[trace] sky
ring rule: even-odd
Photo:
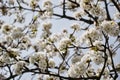
[[[65,19],[58,19],[55,17],[57,19],[53,19],[51,20],[50,18],[49,22],[50,20],[53,24],[51,31],[54,33],[56,33],[60,32],[64,29],[66,29],[70,32],[73,30],[70,29],[70,25],[74,23],[75,22],[82,24],[80,22],[76,21],[69,20]],[[120,49],[116,52],[118,53],[115,57],[114,59],[115,63],[120,63],[120,56],[119,52],[120,54]],[[31,77],[33,77],[28,74],[30,73],[23,75],[21,79],[22,80],[31,80]],[[111,11],[111,16],[113,16],[113,15],[116,10],[111,7],[110,9],[109,7],[110,13]],[[29,16],[32,16],[31,12],[30,14],[28,14],[25,16],[29,18],[26,19],[26,22],[29,22],[30,18]],[[10,18],[6,20],[6,22],[11,23],[12,22],[11,19],[15,16],[10,17]],[[55,9],[56,12],[60,14],[61,12],[62,14],[62,10],[58,9]],[[57,5],[58,3],[58,1],[57,0],[53,0],[53,4]],[[76,35],[79,36],[80,35],[81,37],[81,32],[80,32]],[[5,20],[7,18],[5,17],[1,18],[1,19]],[[40,27],[39,34],[41,33],[41,29]],[[70,15],[74,15],[72,13],[68,13]],[[17,24],[15,25],[22,26],[20,23],[19,25]],[[35,78],[32,79],[35,80],[36,80],[36,76]],[[109,42],[114,42],[112,40]],[[120,80],[120,77],[117,79]],[[30,0],[25,0],[28,1]]]

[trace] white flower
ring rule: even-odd
[[[50,37],[50,41],[52,42],[56,42],[60,40],[61,38],[62,37],[58,34],[52,34]]]
[[[91,13],[92,14],[99,17],[99,16],[103,16],[103,11],[104,13],[103,9],[101,9],[99,5],[95,6],[97,5],[93,5],[90,11]]]
[[[43,80],[61,80],[57,77],[48,75],[44,75],[43,78]]]
[[[88,63],[92,61],[96,64],[98,65],[102,63],[103,61],[104,63],[104,59],[102,55],[103,53],[98,51],[98,52],[91,50],[89,51],[81,58],[81,62],[86,63]]]
[[[16,13],[16,22],[22,23],[25,22],[25,18],[24,15],[20,15],[17,11]]]
[[[52,2],[49,0],[44,0],[43,4],[43,8],[47,9],[48,8],[52,8]]]
[[[80,27],[78,23],[75,23],[71,25],[71,28],[77,31],[81,30],[80,29]]]
[[[20,61],[18,62],[14,65],[14,69],[16,74],[20,74],[22,71],[22,70],[26,64],[26,62],[24,61]]]
[[[22,43],[18,45],[18,48],[21,50],[25,50],[29,48],[31,46],[29,46],[25,44]]]
[[[33,31],[37,31],[38,25],[39,24],[35,23],[30,25],[30,29]]]
[[[47,68],[47,64],[46,60],[40,60],[38,63],[39,68],[43,70],[45,70]]]
[[[6,35],[5,38],[5,40],[3,41],[7,42],[8,45],[10,45],[13,40],[12,36],[10,35]]]
[[[105,33],[109,34],[109,35],[114,37],[119,35],[120,31],[119,27],[117,23],[113,21],[103,21],[101,25],[102,28]]]
[[[118,64],[114,67],[116,67],[116,69],[120,74],[120,64]]]
[[[49,80],[50,76],[48,75],[44,75],[43,79],[45,80]]]
[[[80,3],[80,7],[85,10],[90,10],[92,6],[91,5],[91,0],[81,0]]]
[[[104,49],[104,45],[103,47],[102,44],[103,46],[102,41],[100,41],[96,40],[93,44],[98,50],[103,50]]]
[[[81,12],[77,12],[79,11],[75,12],[74,13],[74,18],[78,19],[78,20],[82,17]]]
[[[22,29],[18,27],[16,28],[14,28],[12,34],[11,32],[11,36],[14,38],[12,39],[17,39],[22,37],[23,35]]]
[[[7,54],[2,54],[4,55],[0,56],[0,66],[2,66],[7,63],[8,64],[10,62],[9,57]]]
[[[6,79],[5,75],[1,74],[0,75],[0,80],[5,80]]]
[[[46,61],[46,57],[45,54],[47,53],[41,52],[35,52],[37,53],[33,53],[35,54],[31,56],[30,55],[29,60],[31,64],[36,63],[38,64],[41,69],[45,69],[47,65]]]
[[[95,71],[94,68],[93,68],[89,66],[89,67],[86,72],[88,76],[94,76],[95,75]]]
[[[97,55],[93,57],[93,61],[96,62],[94,63],[98,65],[104,62],[104,59],[102,55]]]
[[[54,48],[54,46],[52,45],[47,45],[45,49],[47,52],[52,52]]]
[[[74,69],[75,65],[73,65],[69,68],[68,73],[69,78],[70,77],[74,77],[72,78],[78,77],[78,73],[77,75]]]
[[[4,61],[3,57],[0,56],[0,65],[1,67],[4,63]]]
[[[33,10],[37,5],[37,1],[35,0],[31,0],[30,2],[30,6]]]
[[[117,20],[119,20],[120,18],[120,13],[118,12],[117,11],[114,15],[114,19]]]
[[[46,42],[40,39],[40,40],[37,41],[33,46],[34,49],[38,51],[43,51],[46,47],[47,46]]]
[[[11,5],[14,5],[14,0],[9,0],[9,4]]]
[[[66,7],[68,7],[71,11],[71,9],[75,9],[77,5],[75,3],[68,1],[66,1]]]
[[[110,77],[109,79],[107,78],[111,76],[108,75],[110,74],[109,70],[105,68],[103,74],[104,74],[102,78],[100,79],[105,80],[110,80]],[[95,75],[99,75],[102,70],[102,67],[101,67],[97,69],[97,74]]]
[[[71,44],[71,40],[70,39],[66,37],[66,38],[61,39],[58,46],[61,51],[63,51]]]
[[[45,54],[47,53],[41,52],[37,52],[37,54],[36,52],[34,56],[36,56],[36,59],[43,60],[47,59],[46,58]]]
[[[40,19],[44,20],[48,18],[47,17],[44,13],[45,12],[39,12],[39,15]]]
[[[102,40],[102,34],[99,32],[101,31],[99,31],[94,28],[91,28],[85,32],[82,36],[82,37],[83,40],[81,40],[89,45],[90,45],[90,38],[92,42],[95,42],[97,40]]]
[[[71,66],[68,71],[68,76],[73,77],[80,77],[80,75],[83,75],[86,70],[87,67],[85,63],[81,62],[77,62],[77,63]]]
[[[112,64],[111,58],[109,57],[108,56],[107,64],[110,65]]]
[[[111,32],[112,30],[112,25],[110,21],[103,21],[101,25],[103,30],[107,33]]]
[[[44,22],[43,25],[43,27],[45,31],[49,31],[50,30],[52,26],[51,22]]]
[[[38,29],[38,23],[35,23],[30,25],[30,31],[32,32],[29,33],[29,37],[32,38],[36,37]]]
[[[81,0],[81,2],[88,3],[86,2],[91,2],[93,0]]]
[[[46,9],[45,13],[44,11],[44,16],[47,18],[51,18],[51,17],[53,14],[53,9],[51,8],[47,8],[49,9]]]
[[[31,42],[28,36],[24,36],[21,40],[21,45],[23,43],[24,44],[28,47],[31,43]]]
[[[81,59],[83,56],[84,55],[79,55],[75,54],[72,59],[71,58],[72,64],[73,64],[77,62],[81,61]]]
[[[15,58],[15,57],[19,56],[19,49],[15,48],[11,48],[9,47],[6,49],[10,52],[8,53],[11,58]]]
[[[31,56],[29,57],[29,61],[32,65],[33,64],[35,63],[35,58],[37,57],[33,56]]]
[[[35,38],[37,34],[37,32],[30,32],[29,35],[30,38]]]
[[[105,68],[104,72],[102,73],[104,74],[103,77],[105,79],[107,79],[108,78],[110,73],[108,69]]]
[[[91,55],[92,52],[87,52],[86,54],[82,56],[81,61],[81,62],[86,63],[88,64],[91,60],[92,53]]]
[[[49,59],[48,63],[50,68],[54,68],[55,67],[55,63],[54,59],[50,58],[52,59]]]
[[[12,30],[12,26],[9,24],[5,23],[1,26],[2,28],[2,32],[5,34],[9,34]]]
[[[53,13],[53,8],[49,8],[51,7],[47,8],[44,12],[39,12],[39,15],[40,19],[45,20],[46,19],[50,19],[52,17]]]

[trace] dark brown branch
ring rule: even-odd
[[[90,79],[98,79],[98,77],[97,76],[85,77],[77,78],[67,77],[61,76],[57,74],[48,73],[44,72],[40,72],[36,71],[38,69],[36,68],[37,69],[26,70],[21,73],[23,74],[29,72],[37,74],[41,74],[48,75],[56,77],[59,77],[63,79],[72,80],[76,80],[85,79],[83,80]],[[19,75],[14,75],[12,76],[11,76],[4,80],[9,80],[14,78],[15,77]]]
[[[120,12],[120,8],[119,5],[116,5],[118,4],[114,1],[116,0],[111,0],[112,2],[119,12]]]
[[[19,8],[30,11],[41,12],[45,12],[45,10],[42,11],[40,10],[33,9],[25,8],[21,6],[19,7],[20,6],[16,6],[12,7],[6,7],[4,8],[12,9]],[[57,16],[58,17],[67,19],[72,20],[78,20],[70,16],[62,15],[54,13],[53,12],[53,16]],[[94,22],[95,21],[85,19],[84,18],[80,18],[80,21],[82,21],[88,24],[93,24]],[[0,7],[1,10],[3,7]],[[93,19],[95,20],[95,18]]]
[[[65,0],[63,0],[63,16],[66,16],[66,13],[65,6],[66,8],[65,4]]]
[[[92,18],[97,24],[97,17],[93,17],[92,13],[91,15],[87,10],[83,10],[88,14],[88,17]]]
[[[80,6],[79,3],[75,2],[77,1],[67,0],[69,1],[77,5],[75,6],[78,7]]]
[[[76,19],[70,16],[65,16],[58,14],[54,13],[53,15],[58,17],[67,19],[72,20],[76,20]],[[94,22],[92,20],[88,20],[83,18],[79,18],[81,19],[79,20],[89,24],[93,24]]]
[[[106,65],[108,57],[107,53],[106,52],[108,41],[109,39],[108,38],[102,30],[102,33],[105,39],[104,52],[103,50],[104,54],[104,60],[105,60],[101,71],[99,75],[99,78],[100,80],[104,72]]]
[[[113,58],[112,54],[113,54],[109,48],[108,49],[110,55],[112,66],[113,69],[115,74],[114,79],[116,80],[118,76],[118,74],[115,68]]]
[[[107,20],[111,20],[111,19],[108,8],[107,0],[104,0],[106,12],[107,14]]]

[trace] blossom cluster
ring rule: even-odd
[[[62,1],[47,0],[0,0],[0,13],[3,17],[0,17],[0,66],[1,73],[0,76],[5,78],[7,80],[14,79],[18,80],[18,77],[22,79],[21,76],[27,73],[32,73],[33,78],[35,75],[35,80],[80,80],[84,79],[103,80],[116,80],[120,72],[120,63],[119,59],[115,61],[117,56],[119,56],[120,38],[120,10],[117,6],[120,2],[115,1],[111,0],[60,0]],[[115,10],[111,14],[108,7],[111,7],[111,4],[114,5]]]

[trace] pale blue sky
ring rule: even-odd
[[[55,20],[56,19],[48,20],[51,21],[53,23],[53,25],[51,30],[53,34],[55,32],[55,33],[61,32],[63,29],[67,29],[70,33],[72,30],[70,29],[70,25],[75,22],[78,22],[78,21],[67,20],[67,19],[57,19]],[[114,61],[115,61],[115,63],[120,63],[120,49],[117,51],[117,55],[115,56]],[[22,77],[21,80],[31,80],[31,78],[32,76],[29,75],[29,74],[27,74]],[[111,13],[112,17],[114,12],[115,12],[115,9],[114,9],[112,7],[109,9]],[[6,20],[6,21],[11,23],[11,19],[12,19],[12,17],[6,20],[6,18],[2,18],[3,20]],[[28,14],[26,15],[28,17],[26,21],[29,22],[30,18],[29,16],[32,16],[32,14]],[[62,10],[58,9],[55,10],[55,12],[59,13],[59,14],[62,13]],[[53,0],[54,4],[56,4],[57,5],[58,4],[58,1],[57,0]],[[78,36],[80,35],[80,36],[83,35],[80,32],[77,34]],[[120,80],[120,77],[117,80]],[[69,15],[73,15],[73,14],[69,14]],[[41,33],[41,30],[40,31],[39,33]],[[111,40],[111,42],[114,42]],[[35,78],[33,80],[36,80]],[[18,25],[17,23],[16,25]],[[22,26],[21,24],[20,26]],[[28,0],[29,1],[29,0]],[[14,16],[13,17],[14,17]],[[41,28],[40,28],[41,29]],[[17,80],[17,79],[16,79]]]

